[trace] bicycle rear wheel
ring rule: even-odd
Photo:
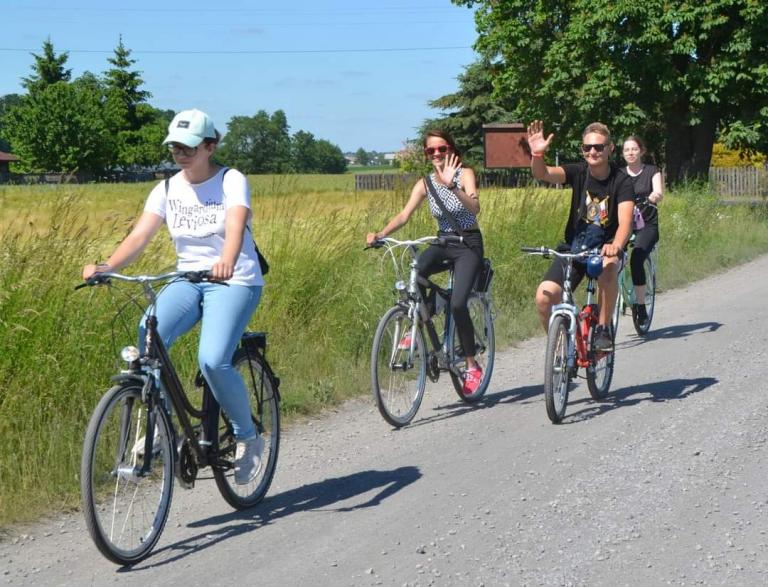
[[[93,541],[104,556],[113,562],[124,565],[134,564],[147,557],[159,538],[168,517],[173,487],[174,455],[171,426],[164,411],[156,405],[148,412],[148,404],[141,400],[142,385],[138,382],[128,382],[114,386],[102,397],[91,418],[85,437],[81,466],[81,494],[86,522]],[[144,459],[145,439],[151,425],[154,430],[152,452],[150,459]],[[149,460],[149,471],[142,472],[145,460]]]
[[[650,255],[644,260],[643,269],[645,273],[646,281],[645,295],[644,302],[646,307],[647,319],[641,323],[633,311],[633,324],[638,335],[645,335],[650,329],[655,306],[656,288],[656,282],[655,267]]]
[[[223,411],[219,409],[219,419],[216,460],[213,467],[213,473],[216,484],[223,498],[235,509],[245,509],[255,506],[264,498],[271,484],[277,465],[280,437],[280,417],[278,384],[271,370],[263,357],[253,351],[249,355],[245,348],[236,350],[233,360],[233,365],[245,382],[251,407],[252,419],[265,444],[262,456],[262,466],[254,479],[247,484],[240,485],[235,483],[234,474],[234,464],[236,445],[231,423]]]
[[[590,335],[590,364],[586,370],[586,375],[589,392],[592,398],[596,401],[600,401],[606,398],[609,391],[614,369],[615,352],[605,352],[593,350],[592,339],[594,332],[592,327]]]
[[[493,372],[495,357],[495,333],[492,312],[490,303],[486,296],[473,292],[468,299],[468,307],[474,330],[475,342],[475,359],[483,371],[482,379],[474,394],[464,394],[463,389],[464,380],[451,369],[450,374],[455,391],[462,401],[473,403],[479,401],[484,395],[488,388]],[[452,321],[449,337],[449,347],[454,349],[454,360],[463,361],[465,353],[461,347],[455,325]]]
[[[545,374],[544,391],[546,408],[549,419],[556,424],[561,422],[565,414],[569,392],[570,376],[568,366],[568,330],[566,318],[560,315],[554,317],[548,329],[547,346],[545,358]]]
[[[423,398],[426,382],[427,361],[425,344],[421,330],[417,327],[412,342],[413,321],[408,315],[408,310],[400,306],[395,306],[384,314],[379,323],[374,338],[371,359],[372,392],[378,408],[383,418],[393,426],[400,427],[409,423],[415,415]]]

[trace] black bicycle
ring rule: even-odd
[[[120,354],[127,366],[111,379],[114,384],[103,396],[92,414],[85,437],[81,466],[81,493],[86,522],[93,541],[104,556],[118,564],[131,565],[147,557],[159,539],[169,513],[175,476],[183,488],[192,488],[201,468],[210,467],[218,489],[226,501],[236,509],[250,508],[262,500],[270,486],[277,464],[280,434],[279,381],[266,360],[266,335],[261,332],[244,332],[232,362],[243,378],[249,391],[253,421],[265,444],[260,472],[248,485],[237,485],[234,479],[235,439],[230,421],[220,408],[202,374],[197,372],[194,385],[202,388],[202,406],[200,410],[190,401],[157,330],[156,303],[157,293],[152,286],[184,279],[195,282],[210,280],[210,272],[174,272],[157,275],[128,276],[117,273],[97,273],[77,287],[111,284],[113,280],[140,283],[149,308],[145,322],[146,330],[143,354],[134,346],[125,347]]]
[[[387,237],[379,239],[372,244],[372,248],[384,248],[392,259],[397,273],[403,275],[407,266],[408,280],[398,280],[395,286],[397,301],[381,318],[374,336],[371,360],[372,391],[382,417],[393,426],[400,427],[409,423],[416,414],[424,395],[427,376],[434,382],[438,381],[441,370],[449,373],[455,390],[461,400],[468,403],[478,402],[485,393],[492,377],[495,355],[494,320],[489,282],[474,288],[468,300],[468,307],[474,330],[476,345],[474,350],[475,360],[483,370],[482,381],[472,394],[463,393],[463,370],[466,366],[465,351],[461,347],[453,319],[449,311],[453,274],[450,266],[447,287],[442,287],[417,273],[418,248],[431,243],[445,245],[450,242],[462,242],[461,236],[431,236],[412,240],[401,241]],[[420,286],[426,288],[427,298],[423,300]]]

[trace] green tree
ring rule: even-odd
[[[0,97],[0,150],[6,152],[10,152],[12,148],[11,144],[2,138],[3,134],[4,118],[9,110],[21,103],[22,97],[17,94],[8,94]]]
[[[339,147],[324,139],[318,139],[316,145],[317,169],[319,173],[337,174],[346,172],[347,168],[347,161],[342,151]]]
[[[243,116],[235,116],[227,124],[228,130],[218,154],[223,161],[245,173],[286,173],[291,171],[291,143],[287,118],[282,110],[276,111],[270,116],[265,110],[261,110],[251,117]]]
[[[140,72],[132,69],[136,61],[130,57],[131,51],[126,48],[120,35],[114,55],[106,60],[113,66],[103,73],[106,96],[105,115],[110,128],[115,136],[115,149],[114,164],[124,169],[140,167],[155,166],[167,158],[167,153],[161,143],[165,135],[165,128],[172,117],[166,116],[146,103],[151,94],[140,88],[144,85]]]
[[[299,173],[310,173],[314,172],[318,169],[317,152],[317,145],[313,134],[302,130],[300,130],[293,135],[291,143],[293,170]]]
[[[355,157],[357,165],[367,166],[370,162],[370,157],[369,153],[365,151],[361,146],[355,153]]]
[[[43,51],[42,55],[32,54],[36,62],[32,66],[33,73],[28,77],[22,79],[22,86],[31,94],[58,82],[68,82],[71,78],[71,70],[63,68],[68,59],[68,52],[64,52],[57,56],[53,45],[49,37],[43,44]]]
[[[103,90],[98,80],[89,73],[74,82],[59,81],[26,96],[6,114],[2,135],[14,146],[14,152],[21,159],[17,166],[21,171],[38,172],[86,172],[101,173],[110,167],[114,147],[113,136],[103,117]]]
[[[429,106],[446,112],[445,116],[425,121],[421,129],[422,134],[433,128],[441,129],[450,133],[463,154],[464,161],[473,166],[482,166],[484,161],[483,124],[494,122],[514,122],[510,104],[504,104],[502,99],[493,95],[493,81],[498,74],[498,68],[493,66],[488,60],[480,60],[465,68],[464,72],[458,76],[459,91],[428,102]]]
[[[764,150],[768,137],[768,5],[754,0],[650,0],[641,4],[631,0],[600,1],[574,0],[535,3],[522,0],[453,0],[454,4],[477,7],[476,22],[479,35],[475,48],[499,69],[494,81],[495,98],[513,107],[512,116],[523,122],[542,117],[556,133],[557,147],[576,156],[582,127],[597,119],[609,125],[618,137],[628,133],[641,133],[665,165],[668,178],[673,181],[706,174],[718,131],[729,147],[738,146]]]
[[[108,106],[112,113],[119,122],[119,130],[139,130],[143,125],[145,121],[141,119],[138,109],[140,104],[144,104],[151,95],[148,91],[142,90],[143,81],[139,71],[129,69],[137,62],[130,58],[131,51],[125,47],[121,35],[118,44],[114,51],[114,56],[106,60],[113,66],[104,73],[104,79],[106,87]]]

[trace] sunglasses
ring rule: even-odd
[[[173,154],[181,153],[181,154],[187,157],[193,156],[197,152],[198,147],[191,147],[184,145],[176,143],[172,143],[168,144],[169,151]]]
[[[602,153],[606,147],[605,143],[600,144],[582,144],[582,151],[585,153],[589,153],[593,148],[597,153]]]
[[[447,145],[442,145],[438,147],[428,147],[423,150],[428,156],[432,156],[436,153],[444,154],[452,148]]]

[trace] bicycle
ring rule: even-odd
[[[564,260],[566,264],[561,303],[554,305],[551,310],[547,338],[544,391],[547,414],[552,423],[560,423],[565,415],[570,383],[577,376],[579,367],[586,369],[586,378],[590,395],[596,401],[604,400],[609,391],[614,369],[614,352],[597,351],[594,347],[594,333],[599,321],[599,309],[596,300],[597,279],[603,270],[602,259],[597,249],[576,253],[564,252],[543,247],[522,247],[523,252],[548,258],[553,256]],[[580,311],[573,301],[572,276],[573,264],[577,261],[586,262],[587,294],[586,302]]]
[[[266,333],[245,331],[231,361],[246,382],[254,422],[265,443],[260,472],[248,485],[237,485],[234,481],[235,440],[230,421],[219,407],[207,382],[198,370],[194,386],[202,388],[202,407],[197,410],[187,395],[157,329],[155,284],[185,279],[195,282],[210,280],[210,272],[172,272],[158,275],[129,276],[117,273],[97,273],[76,288],[108,284],[115,280],[140,284],[149,309],[145,320],[146,332],[143,353],[133,346],[123,348],[120,356],[127,366],[111,378],[114,384],[102,397],[91,416],[85,437],[81,466],[81,494],[85,517],[90,535],[100,552],[112,562],[131,566],[147,557],[159,539],[169,514],[175,476],[182,487],[192,489],[200,468],[210,467],[217,487],[224,499],[235,509],[250,508],[261,501],[269,488],[276,468],[280,440],[279,381],[266,360]],[[180,426],[180,431],[174,424],[174,417]]]
[[[408,281],[398,280],[395,284],[397,301],[380,319],[374,336],[371,360],[372,391],[379,411],[386,421],[397,428],[411,423],[423,399],[427,377],[434,382],[438,381],[441,372],[449,372],[456,393],[463,402],[472,403],[479,401],[487,390],[493,370],[495,355],[495,336],[490,291],[478,291],[476,287],[469,296],[468,305],[474,329],[476,345],[473,355],[483,370],[483,377],[476,391],[468,395],[463,394],[463,371],[466,353],[462,349],[449,308],[454,271],[449,267],[448,283],[445,288],[417,274],[418,248],[427,244],[445,245],[464,241],[460,236],[430,236],[412,240],[398,240],[387,237],[379,239],[368,248],[387,248],[386,253],[392,258],[396,274],[401,275],[406,264],[410,267]],[[435,320],[443,318],[444,324],[439,334]],[[420,286],[427,288],[427,300],[423,299]],[[403,249],[399,259],[396,252],[399,247]]]
[[[635,304],[638,303],[630,270],[625,262],[618,275],[619,291],[612,321],[615,334],[618,330],[620,316],[625,314],[628,306],[631,310],[633,325],[637,334],[641,336],[645,335],[650,329],[654,313],[657,287],[656,273],[658,253],[658,243],[656,243],[650,253],[643,262],[646,283],[644,301],[646,308],[647,318],[644,322],[640,322],[636,313]],[[633,249],[636,236],[636,232],[629,238],[628,249]],[[646,199],[640,206],[648,206],[657,207]],[[632,258],[628,253],[627,259]]]

